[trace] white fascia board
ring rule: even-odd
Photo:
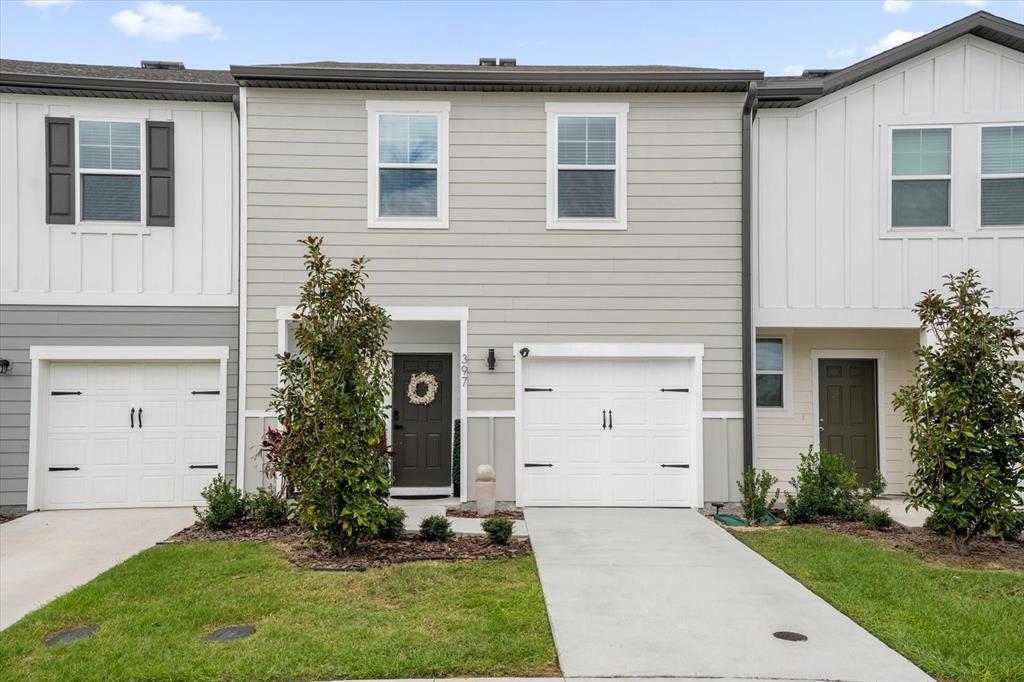
[[[229,346],[46,346],[32,345],[30,349],[30,359],[35,360],[59,360],[82,361],[106,360],[125,361],[185,360],[211,360],[226,361],[229,356]]]
[[[528,348],[530,357],[674,357],[687,358],[704,357],[704,344],[697,343],[542,343],[519,342],[514,344],[513,349],[517,358],[522,348]]]

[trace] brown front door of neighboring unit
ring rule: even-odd
[[[394,487],[446,487],[451,485],[451,440],[452,418],[451,378],[452,364],[451,355],[441,354],[393,354],[392,442],[396,450],[394,461]],[[414,404],[407,393],[413,375],[427,373],[434,377],[438,386],[433,401],[425,405]],[[425,386],[421,384],[418,391],[419,396],[425,394]]]
[[[835,453],[841,453],[853,466],[861,483],[867,483],[873,478],[878,468],[877,378],[876,361],[868,359],[818,359],[820,447]]]

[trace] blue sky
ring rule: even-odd
[[[815,2],[376,2],[274,2],[177,0],[113,1],[89,0],[0,0],[0,55],[8,58],[105,64],[137,65],[140,59],[174,59],[196,68],[222,68],[229,65],[329,60],[358,61],[475,63],[479,56],[514,56],[523,64],[666,64],[729,68],[760,68],[773,75],[797,73],[805,67],[830,68],[845,66],[980,9],[1024,23],[1024,0],[998,0]]]

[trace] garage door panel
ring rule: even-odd
[[[653,399],[652,420],[654,426],[670,426],[687,425],[691,424],[692,406],[690,400],[685,397],[659,397]],[[668,396],[679,394],[664,394]]]
[[[600,450],[601,446],[600,440],[597,436],[581,435],[574,435],[564,437],[564,445],[560,444],[564,451],[564,457],[559,457],[558,453],[547,452],[547,455],[557,458],[543,461],[560,462],[567,464],[599,464],[601,460]]]
[[[140,462],[143,466],[166,465],[174,465],[177,458],[177,443],[175,437],[167,438],[144,436],[139,441],[141,458]]]
[[[189,391],[196,390],[215,390],[219,389],[220,375],[219,367],[215,364],[206,363],[202,364],[192,364],[187,366],[185,375],[186,387]]]
[[[528,435],[525,441],[525,449],[526,461],[537,463],[546,463],[561,462],[564,452],[562,444],[562,436],[553,433],[549,434],[534,434]]]
[[[210,483],[211,477],[217,475],[216,470],[211,474],[188,474],[183,477],[182,482],[182,501],[186,503],[196,504],[204,501],[201,494],[203,489]]]
[[[52,399],[49,415],[49,424],[51,429],[56,430],[79,429],[84,428],[90,424],[90,413],[89,404],[81,400],[73,400],[69,397],[61,399],[56,397]]]
[[[172,474],[164,475],[144,475],[140,477],[139,488],[140,503],[147,504],[169,504],[174,502],[176,497],[176,485],[178,477]]]
[[[667,473],[657,473],[652,476],[653,499],[656,504],[678,505],[693,504],[692,500],[688,499],[684,492],[691,489],[693,485],[692,477],[683,470],[665,470]]]
[[[221,420],[220,412],[213,405],[209,404],[190,402],[184,406],[184,425],[187,427],[209,427],[218,426]]]
[[[93,451],[91,463],[97,466],[123,466],[129,464],[129,439],[125,437],[121,438],[106,438],[94,440],[92,445]]]
[[[529,422],[537,426],[549,425],[556,426],[562,423],[561,399],[546,394],[542,396],[532,393],[526,393],[524,411]]]
[[[87,464],[89,443],[87,439],[81,438],[50,438],[50,457],[48,462],[49,466],[61,467],[68,466],[83,466]]]
[[[179,401],[145,399],[144,417],[139,418],[143,424],[145,430],[163,429],[170,428],[177,429],[181,423],[179,416]],[[200,423],[185,422],[183,426],[204,426],[217,423],[219,415],[211,414],[204,416],[197,414],[196,418]]]
[[[611,488],[611,494],[609,503],[613,505],[640,505],[650,500],[649,475],[644,473],[636,474],[620,474],[610,476]]]
[[[48,504],[52,507],[87,506],[92,502],[89,497],[90,481],[85,476],[76,472],[49,472],[46,491]]]
[[[645,427],[649,425],[650,419],[650,406],[649,399],[644,397],[617,397],[610,398],[613,415],[612,424],[615,429],[620,429],[632,427]]]
[[[598,505],[602,503],[602,476],[596,472],[581,472],[577,473],[567,473],[564,477],[563,487],[567,492],[566,498],[570,503],[584,505]]]
[[[108,363],[89,365],[87,371],[87,385],[90,392],[120,392],[130,390],[132,381],[132,375],[130,366]],[[83,388],[80,383],[78,389]]]
[[[577,396],[569,395],[561,398],[563,405],[562,413],[563,425],[570,427],[583,427],[589,429],[600,425],[602,399],[588,396]]]
[[[217,439],[213,437],[205,438],[184,438],[184,462],[186,465],[193,464],[213,464],[218,462],[220,445]]]
[[[50,389],[56,391],[75,391],[80,390],[88,383],[88,367],[83,365],[65,365],[57,364],[52,367],[49,376],[49,381]]]
[[[692,436],[687,433],[660,433],[652,436],[652,445],[654,454],[653,461],[659,465],[663,463],[691,463],[692,444]]]
[[[609,434],[611,449],[610,458],[612,463],[622,465],[642,465],[650,463],[650,441],[648,435],[641,433],[632,434]]]
[[[129,480],[128,476],[105,476],[101,475],[92,477],[91,481],[92,487],[91,503],[102,505],[126,505],[129,501],[128,496]]]
[[[112,429],[128,431],[132,427],[133,419],[131,411],[135,406],[127,400],[113,400],[106,397],[94,400],[88,401],[91,406],[88,424],[94,429]]]
[[[142,367],[142,389],[145,391],[155,391],[159,392],[172,391],[179,387],[180,376],[182,369],[180,365],[172,364],[149,364]]]

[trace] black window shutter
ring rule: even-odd
[[[146,125],[146,136],[147,158],[146,169],[147,197],[147,217],[146,224],[152,226],[174,226],[174,135],[173,122],[165,121],[148,121]]]
[[[46,132],[45,159],[47,176],[46,181],[46,223],[51,224],[75,224],[75,127],[73,118],[46,117],[45,122]]]

